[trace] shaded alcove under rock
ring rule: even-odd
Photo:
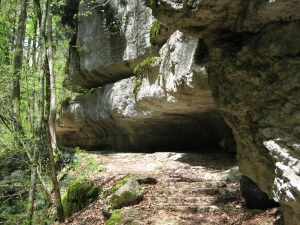
[[[110,150],[118,152],[146,152],[169,151],[203,152],[208,151],[235,151],[235,142],[230,128],[227,126],[217,110],[209,110],[199,113],[198,112],[182,114],[178,113],[162,113],[158,115],[142,117],[120,118],[112,118],[102,119],[94,122],[88,119],[83,123],[75,123],[57,127],[57,134],[58,142],[64,146],[73,147],[78,146],[83,149],[97,151]]]

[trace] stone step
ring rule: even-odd
[[[219,202],[225,199],[218,196],[213,196],[211,197],[185,197],[183,200],[183,202],[193,204],[199,204],[203,206],[206,205],[214,204]],[[231,198],[230,200],[232,200]],[[235,199],[236,201],[236,198]]]
[[[169,217],[163,216],[158,216],[160,217],[155,216],[151,218],[150,224],[153,225],[183,225],[182,220],[181,220],[177,218],[171,218],[168,216]]]
[[[163,204],[166,203],[175,205],[179,203],[196,204],[206,205],[215,203],[220,202],[226,203],[236,201],[238,198],[238,196],[233,196],[235,195],[231,196],[201,196],[203,197],[195,196],[190,197],[182,196],[183,197],[175,196],[159,196],[155,197],[155,202],[159,204]]]
[[[156,194],[161,195],[225,195],[237,195],[237,194],[239,190],[234,188],[220,188],[216,187],[202,188],[196,188],[191,187],[187,188],[175,189],[169,188],[159,189],[155,191]]]
[[[206,205],[218,203],[218,204],[222,203],[223,204],[233,202],[237,200],[238,200],[239,197],[235,195],[231,196],[212,196],[202,197],[201,205],[202,203],[202,205]]]
[[[183,205],[185,204],[179,205],[161,204],[157,204],[159,205],[155,205],[151,206],[151,209],[154,210],[159,210],[170,211],[186,213],[196,213],[215,212],[220,210],[220,208],[218,206],[214,205],[208,205],[204,206],[198,205]]]
[[[224,181],[211,181],[193,182],[181,182],[183,181],[175,182],[169,182],[161,181],[157,183],[157,186],[160,187],[177,188],[190,187],[197,188],[201,188],[216,187],[221,188],[226,186],[226,182]]]

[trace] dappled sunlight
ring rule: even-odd
[[[219,152],[214,154],[208,152],[201,154],[182,152],[168,152],[138,153],[121,153],[109,151],[102,152],[98,151],[95,151],[84,154],[100,164],[101,170],[91,171],[90,179],[103,188],[104,193],[108,193],[112,188],[129,174],[137,174],[146,175],[157,180],[157,184],[140,184],[147,192],[143,197],[142,201],[134,205],[122,208],[120,212],[125,220],[120,224],[125,224],[125,221],[135,221],[141,224],[158,224],[162,225],[169,224],[175,225],[176,224],[192,225],[199,224],[240,224],[244,223],[251,224],[282,224],[282,215],[278,208],[266,210],[250,210],[245,207],[244,201],[239,192],[239,180],[241,175],[237,166],[237,161],[234,154],[223,153]],[[84,223],[87,224],[104,224],[105,219],[102,215],[102,208],[108,194],[102,194],[101,198],[84,209],[68,218],[64,224]]]

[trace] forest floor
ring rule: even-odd
[[[241,175],[238,169],[235,155],[209,152],[200,154],[190,153],[163,152],[149,153],[128,153],[90,152],[89,155],[96,161],[100,163],[100,168],[91,176],[94,181],[105,189],[111,188],[117,182],[125,176],[129,174],[144,174],[156,178],[158,182],[157,184],[143,184],[142,187],[147,190],[142,201],[134,206],[124,207],[121,214],[125,217],[125,222],[119,224],[135,224],[176,225],[219,224],[275,225],[283,224],[283,217],[280,208],[276,208],[264,210],[250,209],[246,208],[245,203],[239,191],[239,180]],[[105,224],[105,220],[102,214],[102,207],[105,201],[105,196],[94,202],[65,220],[62,224],[83,225],[100,225]],[[205,191],[200,187],[205,186]]]

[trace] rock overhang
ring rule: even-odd
[[[166,25],[177,29],[194,37],[203,38],[208,50],[209,63],[207,68],[209,84],[218,107],[227,124],[232,128],[237,144],[239,166],[242,173],[254,180],[271,198],[275,197],[280,203],[285,215],[285,224],[300,224],[299,205],[299,180],[298,167],[300,156],[297,148],[299,140],[298,119],[299,103],[296,99],[299,94],[299,64],[299,43],[297,34],[299,33],[299,3],[295,1],[238,1],[230,2],[225,0],[215,1],[206,0],[202,1],[154,1],[146,0],[146,5],[152,8],[154,16]]]

